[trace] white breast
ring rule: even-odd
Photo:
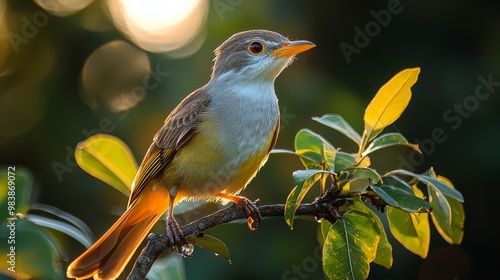
[[[238,170],[241,165],[258,152],[260,152],[268,142],[273,133],[279,118],[279,114],[278,101],[274,92],[274,87],[272,82],[264,83],[242,84],[240,80],[237,86],[234,84],[227,88],[214,90],[210,107],[211,112],[219,129],[219,137],[220,144],[224,149],[228,162],[226,166],[227,170]]]

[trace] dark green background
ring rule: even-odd
[[[352,56],[349,64],[339,45],[343,42],[355,47],[356,27],[362,29],[376,21],[371,11],[378,12],[396,1],[223,1],[210,1],[208,18],[202,32],[206,32],[206,40],[199,51],[186,58],[173,59],[161,54],[147,53],[151,66],[169,74],[166,78],[123,118],[102,106],[93,111],[80,97],[80,75],[85,60],[95,49],[112,40],[128,40],[114,29],[102,32],[91,32],[80,26],[85,13],[100,11],[96,2],[83,11],[67,17],[52,17],[27,44],[20,45],[18,53],[0,60],[0,108],[0,164],[26,165],[35,175],[37,187],[31,199],[58,207],[83,219],[99,236],[118,218],[111,213],[124,208],[127,198],[69,163],[68,152],[86,138],[83,130],[97,132],[102,120],[108,118],[113,123],[108,132],[124,140],[131,148],[137,160],[141,160],[154,134],[168,113],[185,95],[207,82],[211,72],[213,49],[235,32],[258,28],[274,30],[292,39],[308,39],[318,46],[305,53],[275,81],[276,89],[282,111],[282,130],[276,148],[292,149],[294,135],[300,128],[309,127],[346,151],[354,151],[354,145],[337,133],[312,121],[310,117],[330,113],[339,113],[360,132],[365,107],[381,85],[403,68],[420,66],[421,72],[408,108],[401,117],[389,130],[402,132],[412,142],[419,142],[425,154],[419,158],[411,158],[408,149],[393,149],[388,153],[375,154],[372,159],[374,166],[382,171],[402,167],[422,172],[433,165],[437,173],[448,177],[465,197],[465,235],[462,246],[449,246],[433,229],[429,257],[425,261],[406,250],[390,237],[394,248],[394,264],[391,271],[372,264],[370,279],[437,279],[457,275],[458,279],[484,279],[498,271],[498,241],[496,199],[500,134],[500,87],[496,86],[481,100],[474,96],[481,77],[500,82],[500,5],[498,1],[400,1],[398,13]],[[194,258],[185,260],[187,279],[281,279],[286,271],[298,266],[311,272],[291,279],[322,279],[322,271],[314,256],[316,245],[316,223],[310,219],[298,220],[291,232],[282,218],[265,219],[258,232],[250,232],[243,223],[224,225],[209,231],[228,244],[232,258],[232,265],[198,248]],[[300,162],[290,155],[274,154],[243,194],[252,199],[260,198],[262,204],[283,203],[293,186],[291,173],[301,167]],[[11,1],[7,2],[9,21],[19,23],[20,19],[42,10],[31,1]],[[37,97],[27,103],[8,104],[4,97],[8,90],[19,85]],[[70,261],[83,251],[83,247],[71,238],[59,235]],[[39,121],[22,134],[11,134],[10,130],[32,115],[41,114]],[[59,181],[52,166],[56,161],[70,168]],[[233,4],[232,10],[218,14],[215,9],[218,2]],[[436,129],[443,132],[447,139],[431,140]],[[456,111],[459,104],[465,108],[463,113]],[[429,271],[436,275],[441,277],[430,278]],[[415,164],[401,164],[412,159]],[[30,111],[36,103],[37,112]]]

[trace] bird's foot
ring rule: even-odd
[[[192,256],[193,250],[193,246],[187,243],[180,227],[176,220],[172,217],[167,217],[166,226],[166,234],[170,244],[172,245],[172,250],[177,252],[184,257],[188,257]]]
[[[241,197],[241,199],[236,205],[243,207],[247,216],[247,222],[248,228],[252,231],[253,231],[257,230],[260,225],[262,218],[262,216],[258,207],[258,200],[254,203],[248,199],[244,197]]]
[[[246,197],[230,195],[219,193],[218,196],[229,200],[234,202],[238,206],[240,206],[244,208],[247,218],[247,222],[248,228],[252,231],[257,230],[260,225],[262,218],[262,216],[260,212],[257,204],[258,200],[254,203],[247,198]]]

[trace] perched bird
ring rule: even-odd
[[[213,70],[209,82],[189,95],[170,113],[157,133],[140,166],[132,184],[127,210],[97,242],[69,265],[67,272],[69,278],[113,279],[117,278],[152,227],[166,211],[167,233],[171,244],[175,244],[180,253],[185,241],[180,228],[173,215],[173,207],[181,200],[231,201],[245,208],[250,229],[257,228],[261,218],[258,208],[248,199],[238,195],[247,185],[266,161],[276,142],[279,130],[279,110],[274,88],[274,81],[281,71],[291,63],[296,54],[316,46],[308,41],[291,41],[276,32],[264,30],[251,30],[234,34],[216,49]]]

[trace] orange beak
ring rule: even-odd
[[[293,41],[284,43],[283,46],[275,50],[270,53],[276,56],[276,58],[286,57],[290,57],[296,54],[303,52],[312,48],[315,47],[315,44],[309,41],[301,40],[299,41]]]

